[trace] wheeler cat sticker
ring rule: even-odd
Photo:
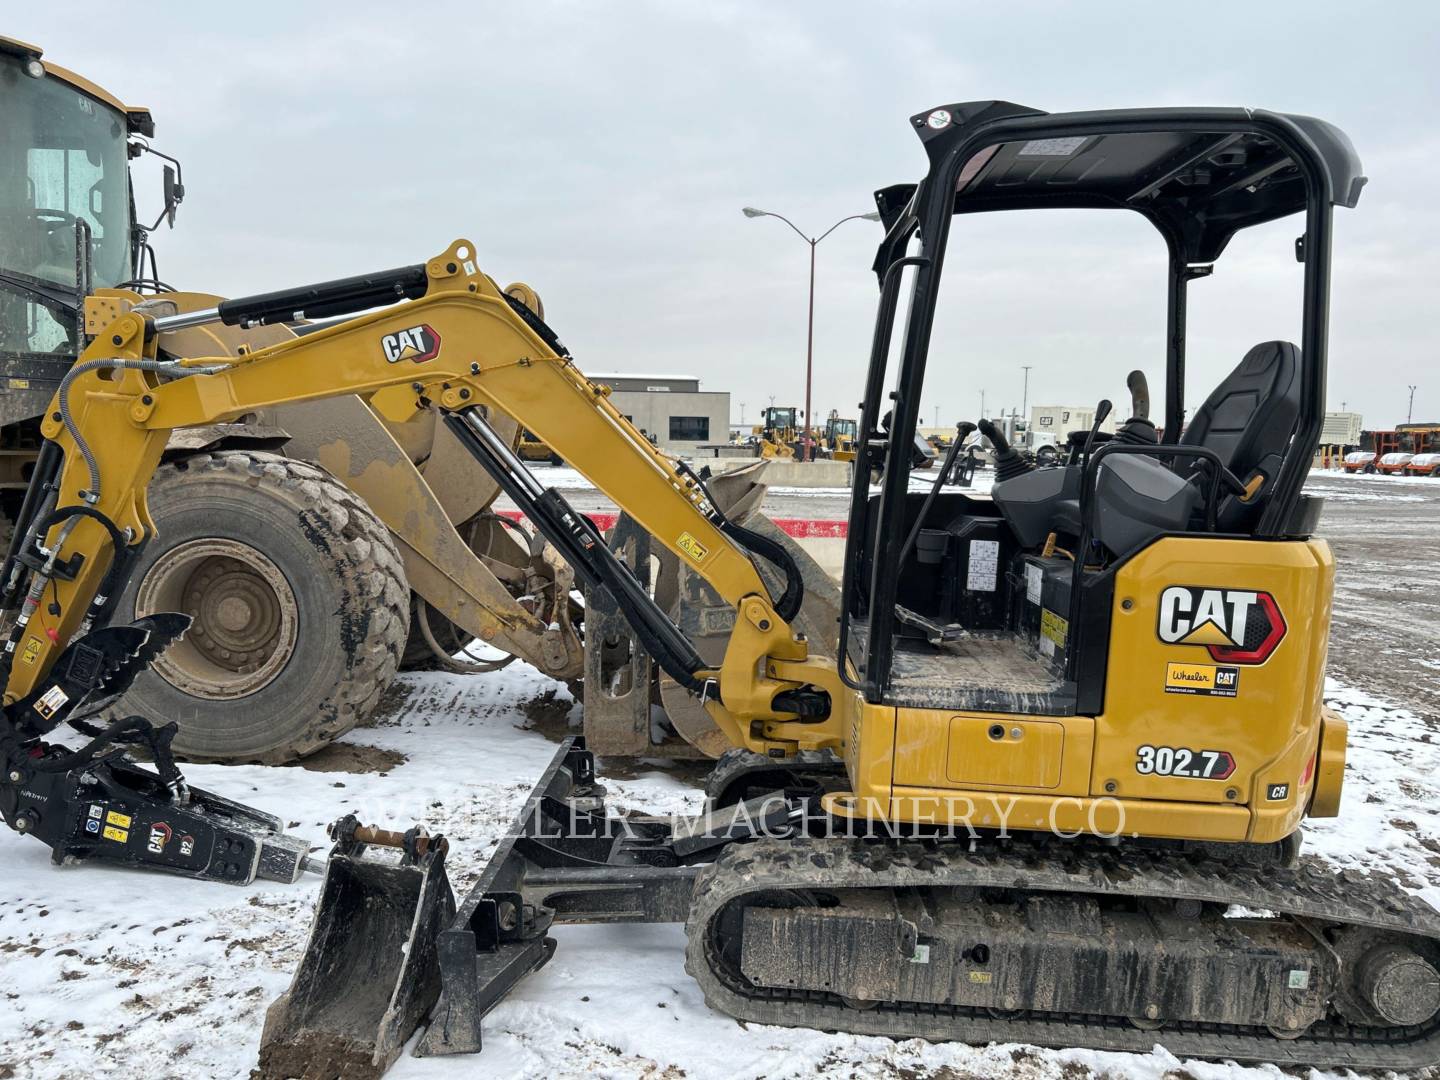
[[[1287,625],[1272,594],[1262,591],[1213,588],[1175,585],[1165,588],[1160,595],[1157,629],[1158,638],[1167,644],[1204,647],[1216,662],[1228,664],[1260,664],[1267,660],[1285,636]]]
[[[1232,698],[1238,696],[1240,671],[1238,667],[1169,662],[1166,669],[1165,692],[1169,693]]]
[[[381,339],[382,350],[387,361],[392,364],[408,361],[418,364],[434,359],[439,353],[441,341],[440,336],[427,324],[421,324],[410,328],[385,335]]]

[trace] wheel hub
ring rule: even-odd
[[[137,590],[136,613],[141,616],[163,610],[182,611],[194,619],[191,630],[153,665],[160,676],[184,692],[207,698],[237,698],[253,693],[274,680],[294,652],[299,618],[293,589],[275,564],[258,549],[237,541],[213,538],[184,543],[162,555],[145,575]]]

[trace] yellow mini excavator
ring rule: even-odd
[[[481,1016],[554,951],[551,927],[577,921],[678,921],[687,924],[686,967],[715,1007],[747,1021],[929,1038],[1149,1051],[1158,1042],[1180,1055],[1401,1070],[1440,1061],[1440,913],[1377,874],[1357,885],[1300,856],[1305,818],[1338,814],[1345,752],[1345,724],[1321,703],[1334,564],[1316,532],[1320,501],[1301,493],[1323,418],[1332,210],[1356,204],[1361,164],[1344,134],[1324,121],[1251,109],[1174,108],[1051,115],[1005,102],[968,102],[928,110],[911,118],[930,167],[919,184],[885,188],[876,195],[886,230],[875,264],[881,294],[865,388],[835,657],[816,652],[794,627],[804,580],[783,547],[730,519],[710,496],[706,479],[661,453],[584,377],[548,325],[496,287],[465,240],[417,266],[219,303],[186,315],[120,310],[88,344],[43,421],[43,450],[3,576],[10,617],[1,666],[12,704],[5,706],[0,809],[11,826],[47,842],[58,855],[239,880],[279,844],[229,807],[188,789],[163,754],[166,731],[143,723],[116,722],[79,752],[46,740],[61,722],[86,722],[185,625],[184,616],[110,621],[110,601],[152,530],[145,485],[174,429],[282,403],[398,388],[432,411],[563,555],[592,594],[612,598],[649,657],[693,693],[732,748],[716,765],[708,812],[676,822],[607,813],[584,739],[571,737],[475,884],[457,903],[444,872],[447,843],[338,821],[312,937],[290,989],[268,1012],[261,1071],[300,1076],[320,1055],[319,1076],[382,1070],[425,1020],[420,1053],[472,1053],[481,1047]],[[1303,269],[1300,345],[1260,342],[1189,410],[1184,436],[1159,442],[1137,379],[1131,416],[1110,439],[1093,426],[1060,464],[1038,469],[981,422],[997,451],[992,497],[911,486],[912,443],[947,240],[961,215],[1047,207],[1132,211],[1153,224],[1169,251],[1164,432],[1179,433],[1187,415],[1185,364],[1187,286],[1210,273],[1235,233],[1268,220],[1298,216]],[[708,662],[585,517],[543,487],[490,425],[503,411],[553,447],[728,604],[728,641]],[[318,309],[356,317],[242,356],[165,360],[156,339],[183,323],[259,324]],[[111,749],[115,739],[151,743],[158,775]]]

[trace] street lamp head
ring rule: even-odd
[[[765,216],[769,216],[768,212],[752,207],[747,206],[742,208],[742,213],[748,218],[755,218]]]
[[[864,220],[877,222],[881,220],[881,216],[878,211],[874,211],[857,216]]]

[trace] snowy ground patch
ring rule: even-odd
[[[233,888],[101,867],[54,868],[43,845],[0,831],[0,1077],[245,1077],[256,1058],[264,1008],[287,984],[306,934],[317,882]],[[487,1017],[483,1058],[400,1059],[395,1078],[523,1077],[774,1078],[1017,1077],[1068,1080],[1084,1076],[1234,1078],[1276,1077],[1278,1070],[1178,1061],[1164,1051],[1141,1055],[936,1044],[746,1025],[709,1010],[683,967],[683,933],[679,926],[559,927],[557,957]],[[458,890],[467,888],[554,751],[554,717],[564,723],[568,699],[535,671],[517,664],[495,676],[469,678],[436,673],[403,676],[389,720],[346,737],[348,745],[380,747],[405,757],[386,772],[330,773],[294,768],[192,766],[193,782],[286,815],[294,831],[323,846],[325,824],[349,809],[368,821],[419,822],[452,838],[451,874]],[[1434,902],[1440,902],[1440,759],[1430,724],[1408,711],[1331,682],[1326,696],[1352,723],[1344,820],[1310,825],[1307,848],[1344,867],[1393,869]],[[690,773],[641,767],[607,783],[612,805],[665,813],[692,810],[700,801]],[[536,727],[537,700],[551,722]]]

